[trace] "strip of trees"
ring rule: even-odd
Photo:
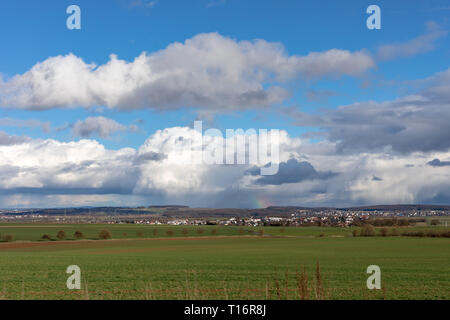
[[[354,229],[352,233],[354,237],[361,236],[361,237],[380,236],[384,237],[389,236],[395,236],[418,237],[443,237],[450,238],[450,230],[437,230],[419,231],[415,230],[409,231],[405,230],[401,232],[394,228],[390,229],[384,227],[377,230],[373,225],[369,224],[365,224],[361,229]]]

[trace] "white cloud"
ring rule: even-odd
[[[137,130],[137,126],[133,125],[128,129],[127,127],[111,119],[100,116],[98,117],[89,117],[84,120],[80,120],[76,122],[73,126],[72,130],[72,134],[77,137],[84,137],[84,138],[96,135],[102,138],[108,138],[114,133],[129,130],[133,131]]]
[[[104,106],[122,109],[151,108],[167,110],[185,107],[197,107],[215,112],[234,109],[267,107],[283,101],[289,96],[289,92],[281,86],[285,82],[301,77],[305,78],[343,75],[358,76],[375,66],[373,59],[364,51],[350,52],[346,50],[334,49],[322,52],[312,52],[305,56],[288,55],[281,44],[268,42],[264,40],[238,41],[213,33],[198,35],[182,43],[176,42],[162,50],[148,54],[144,52],[132,62],[121,60],[113,54],[105,65],[86,64],[81,58],[71,54],[53,57],[37,64],[23,74],[17,75],[6,81],[0,81],[0,105],[7,107],[40,110],[61,107],[82,107]]]
[[[116,150],[109,150],[95,140],[82,140],[75,142],[61,142],[54,140],[29,139],[18,144],[0,145],[0,177],[2,184],[0,191],[0,207],[10,206],[22,199],[25,207],[44,203],[44,206],[63,205],[103,204],[110,200],[116,205],[119,198],[122,204],[177,203],[199,206],[253,207],[256,199],[264,199],[272,204],[285,205],[345,205],[387,203],[437,202],[450,200],[450,172],[447,166],[432,166],[427,164],[434,159],[449,160],[450,152],[421,152],[391,155],[385,153],[337,154],[335,144],[326,141],[313,144],[299,138],[292,138],[282,131],[280,142],[280,161],[286,162],[292,158],[300,162],[308,162],[317,174],[333,172],[325,178],[315,175],[302,178],[302,170],[296,171],[295,166],[290,169],[297,178],[290,181],[265,184],[258,183],[259,176],[245,174],[252,165],[211,165],[190,163],[188,147],[191,142],[195,144],[198,132],[188,127],[175,127],[158,131],[151,135],[139,149],[127,148]],[[204,139],[207,145],[221,145],[224,141],[219,137]]]

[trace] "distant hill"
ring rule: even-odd
[[[167,217],[228,217],[233,216],[246,217],[253,216],[257,217],[270,216],[286,216],[301,210],[307,211],[312,213],[322,211],[331,210],[354,211],[368,211],[400,212],[425,211],[435,210],[438,211],[450,211],[450,205],[445,205],[400,204],[396,205],[381,205],[363,206],[342,208],[328,207],[279,206],[271,206],[264,208],[245,209],[239,208],[192,208],[182,205],[156,205],[145,207],[83,207],[61,208],[35,209],[20,209],[0,210],[0,213],[11,215],[27,215],[31,214],[48,215],[148,215],[161,215]]]
[[[159,208],[157,209],[164,208],[190,208],[189,206],[181,205],[153,205],[151,206],[146,207],[149,208]]]
[[[345,210],[368,211],[406,211],[437,210],[450,210],[450,205],[433,205],[411,204],[398,204],[396,205],[377,205],[367,206],[345,207],[312,207],[290,206],[272,206],[265,208],[268,210],[277,210],[281,211],[288,210],[314,210],[312,211],[321,210]]]
[[[346,210],[353,209],[351,210],[372,211],[411,211],[434,210],[450,210],[450,206],[448,205],[426,205],[416,204],[410,205],[400,204],[398,205],[385,205],[365,206],[357,207],[345,208]]]

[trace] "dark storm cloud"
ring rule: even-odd
[[[279,165],[279,169],[277,174],[273,175],[262,176],[255,181],[255,184],[262,185],[280,185],[286,183],[292,183],[301,182],[307,180],[316,180],[314,179],[322,180],[330,178],[338,174],[337,173],[331,172],[320,172],[316,171],[314,167],[308,162],[304,161],[300,162],[295,159],[291,159],[286,162],[281,162]],[[260,168],[254,167],[248,170],[247,170],[246,174],[256,176],[260,174]]]
[[[116,187],[112,188],[94,188],[82,187],[78,188],[74,187],[68,187],[64,188],[58,187],[35,188],[31,187],[19,187],[21,188],[0,189],[0,194],[4,195],[19,194],[27,194],[50,195],[89,195],[96,194],[100,195],[113,194],[123,194],[127,195],[130,194],[130,190],[125,188],[120,188]]]
[[[167,155],[166,155],[162,153],[159,153],[151,151],[149,152],[138,155],[134,161],[134,164],[140,164],[144,163],[148,161],[159,161],[163,160],[167,158]]]
[[[431,84],[428,89],[424,90],[419,95],[412,95],[395,100],[383,102],[361,102],[335,109],[328,109],[318,116],[294,111],[289,114],[296,119],[294,123],[301,126],[319,126],[323,131],[316,133],[309,133],[308,136],[320,136],[336,143],[337,151],[343,153],[353,153],[365,151],[376,152],[391,148],[394,152],[407,153],[418,151],[426,152],[433,151],[447,151],[450,147],[450,69],[431,77],[427,82]]]
[[[428,199],[422,200],[422,203],[427,204],[432,204],[436,205],[441,204],[449,204],[450,202],[450,192],[445,190],[439,192],[433,197]]]
[[[428,162],[427,164],[434,167],[437,167],[450,166],[450,161],[442,161],[436,158],[437,159],[433,159],[433,160]]]

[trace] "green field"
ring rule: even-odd
[[[350,228],[309,227],[301,228],[264,227],[264,236],[257,235],[260,228],[202,226],[196,227],[123,225],[0,225],[0,234],[12,234],[16,241],[0,243],[0,298],[7,299],[299,299],[301,295],[299,281],[302,273],[307,276],[307,289],[302,289],[309,299],[450,299],[450,238],[386,237],[352,237]],[[114,240],[95,240],[37,241],[45,232],[55,238],[58,231],[63,229],[70,237],[76,229],[82,231],[86,239],[97,239],[99,229],[110,229]],[[65,272],[67,266],[76,264],[82,269],[82,290],[68,290],[65,285],[68,276]],[[373,264],[381,267],[382,290],[367,290],[366,285],[366,267]],[[320,267],[320,282],[316,278],[317,262]],[[430,227],[419,230],[439,230],[443,228]],[[174,233],[167,235],[168,229]]]
[[[78,230],[82,232],[85,239],[99,239],[99,230],[106,229],[110,231],[113,239],[153,238],[170,237],[198,237],[218,235],[218,236],[247,235],[259,235],[260,230],[263,230],[265,236],[271,236],[313,237],[318,236],[352,236],[352,231],[360,228],[324,227],[252,227],[228,226],[211,226],[207,225],[199,226],[185,225],[187,226],[153,225],[122,224],[17,224],[7,223],[9,224],[0,224],[0,239],[2,235],[11,235],[14,241],[42,241],[41,237],[45,234],[51,235],[52,240],[57,240],[56,234],[61,230],[65,232],[66,236],[66,240],[74,240],[74,233]],[[411,231],[420,230],[425,232],[431,230],[435,231],[448,230],[450,229],[442,226],[421,226],[419,227],[388,227],[389,230],[396,229],[400,231]]]

